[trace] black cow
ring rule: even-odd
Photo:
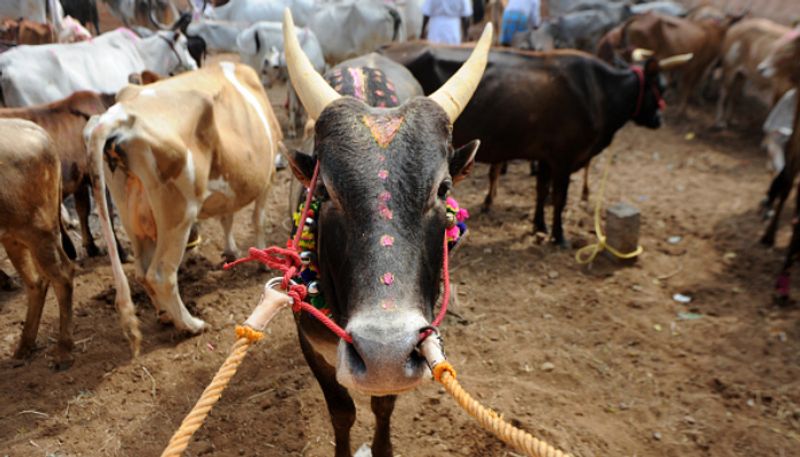
[[[661,123],[662,86],[659,73],[663,67],[685,62],[689,56],[680,56],[659,62],[651,58],[641,67],[619,70],[590,55],[576,51],[556,51],[541,53],[496,50],[490,54],[489,63],[477,91],[454,126],[454,144],[460,145],[477,136],[482,145],[477,156],[478,161],[492,164],[490,191],[484,204],[487,208],[493,200],[502,162],[514,159],[539,160],[539,173],[537,179],[537,203],[534,221],[535,231],[547,233],[543,208],[552,184],[554,209],[552,239],[559,245],[568,245],[562,229],[562,212],[566,203],[570,174],[584,166],[611,143],[616,132],[630,120],[649,128],[658,128]],[[381,52],[406,65],[428,93],[452,75],[469,54],[470,48],[437,47],[419,43],[390,45]]]
[[[95,33],[100,36],[99,21],[99,17],[97,9],[96,0],[60,0],[65,15],[71,16],[80,22],[83,26],[88,28],[90,22],[94,27]]]
[[[289,157],[292,170],[299,180],[308,186],[318,162],[319,168],[318,200],[315,251],[325,311],[352,337],[352,343],[340,339],[305,312],[296,316],[300,344],[307,361],[323,391],[334,428],[337,457],[351,457],[350,430],[357,414],[348,389],[372,395],[371,404],[377,427],[372,442],[372,456],[391,457],[390,420],[397,394],[417,387],[427,370],[417,346],[431,323],[434,304],[439,294],[447,222],[445,200],[453,184],[469,173],[477,147],[476,141],[454,150],[450,133],[453,123],[478,84],[491,40],[490,26],[460,76],[429,97],[416,97],[396,107],[372,107],[355,97],[342,97],[315,71],[301,49],[288,11],[284,20],[284,44],[290,79],[310,118],[315,120],[314,156],[296,153]],[[390,104],[393,99],[382,73],[371,71],[353,78],[349,71],[330,75],[333,85],[350,94],[366,90],[368,102]]]

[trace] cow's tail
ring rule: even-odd
[[[393,42],[399,39],[402,23],[402,17],[398,11],[394,7],[387,5],[387,9],[389,13],[393,20],[393,35],[392,40]]]
[[[103,157],[108,139],[116,126],[114,122],[107,123],[101,122],[101,116],[93,116],[89,121],[84,132],[88,154],[91,162],[90,172],[92,183],[92,189],[104,238],[111,263],[116,292],[115,304],[117,308],[122,328],[131,345],[134,357],[138,355],[142,336],[131,297],[129,285],[119,256],[109,214],[104,171]]]

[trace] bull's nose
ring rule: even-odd
[[[425,360],[416,349],[420,334],[420,329],[428,324],[419,312],[401,312],[385,313],[361,317],[356,316],[350,320],[347,329],[352,338],[352,343],[341,342],[339,348],[339,365],[337,369],[337,378],[342,385],[373,394],[385,394],[401,392],[412,388],[418,384],[425,371]]]

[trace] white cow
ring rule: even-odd
[[[234,22],[219,20],[205,19],[201,18],[190,23],[187,29],[187,33],[192,36],[199,36],[204,40],[207,50],[213,52],[238,52],[237,41],[238,36],[252,24],[248,22]]]
[[[373,2],[363,2],[355,0],[348,0],[343,2],[331,3],[321,6],[314,14],[309,25],[316,35],[322,47],[326,62],[333,65],[350,58],[365,54],[375,50],[381,46],[400,39],[404,31],[402,27],[402,18],[398,10],[389,4]]]
[[[266,87],[270,87],[276,79],[283,77],[286,66],[285,61],[282,25],[280,22],[271,22],[263,21],[255,24],[243,31],[236,39],[236,43],[242,62],[254,68],[260,76],[262,84]],[[308,28],[298,29],[296,35],[305,53],[318,73],[322,73],[325,68],[325,61],[322,48],[315,34]],[[288,135],[293,138],[297,136],[297,128],[302,125],[303,109],[291,85],[288,90],[288,100],[289,124]]]
[[[784,168],[785,162],[785,158],[784,151],[793,131],[794,121],[797,104],[797,89],[791,89],[784,94],[775,106],[771,110],[768,117],[763,126],[763,131],[765,135],[762,145],[767,151],[769,158],[769,163],[774,172],[778,173]]]
[[[161,31],[143,40],[127,29],[118,29],[102,35],[90,41],[71,44],[58,44],[31,46],[19,46],[0,55],[0,86],[4,104],[9,107],[27,106],[52,102],[64,98],[79,90],[90,90],[103,93],[115,93],[128,84],[128,75],[148,70],[161,74],[172,74],[180,71],[197,69],[197,65],[188,52],[186,38],[178,32]]]
[[[252,23],[260,21],[281,21],[283,17],[283,10],[289,7],[298,26],[306,26],[316,6],[314,0],[231,0],[226,4],[211,8],[207,7],[203,13],[207,18],[235,22],[245,22]]]

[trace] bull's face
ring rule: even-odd
[[[170,69],[169,74],[176,74],[187,71],[198,70],[198,64],[191,55],[188,48],[188,40],[183,34],[177,31],[159,31],[158,35],[171,49],[166,52],[164,58],[168,60]]]
[[[434,102],[426,98],[417,98],[396,109],[376,109],[350,97],[335,101],[323,111],[315,126],[315,154],[320,163],[320,176],[326,199],[321,206],[318,221],[320,267],[324,294],[338,323],[352,336],[353,343],[339,342],[336,379],[344,386],[375,395],[383,395],[409,390],[420,382],[425,371],[424,359],[415,351],[421,332],[429,325],[439,291],[446,219],[445,200],[454,182],[466,176],[478,147],[476,141],[455,151],[451,145],[450,121],[445,112]],[[292,169],[307,181],[313,171],[311,159],[295,155]]]
[[[420,382],[425,371],[424,359],[415,351],[422,332],[431,321],[433,305],[439,293],[446,224],[445,199],[452,185],[469,172],[478,146],[476,141],[455,151],[451,144],[452,125],[478,85],[486,64],[491,38],[491,26],[485,32],[470,58],[449,82],[428,98],[416,98],[397,108],[373,108],[354,98],[342,97],[316,72],[300,48],[288,9],[284,21],[284,36],[287,64],[293,85],[310,118],[316,120],[314,158],[296,153],[290,160],[295,175],[308,185],[317,161],[324,200],[319,210],[317,247],[323,293],[335,320],[352,336],[352,344],[339,340],[336,363],[337,380],[341,385],[373,395],[388,395],[411,389]]]
[[[800,48],[800,29],[795,29],[782,38],[777,42],[773,51],[764,61],[759,64],[758,70],[764,78],[786,77],[796,83],[800,83]]]
[[[638,125],[654,129],[660,127],[662,122],[662,110],[665,105],[663,95],[666,88],[663,77],[661,74],[658,60],[651,58],[642,64],[641,78],[638,82],[640,86],[640,106],[638,112],[634,115],[633,120]]]

